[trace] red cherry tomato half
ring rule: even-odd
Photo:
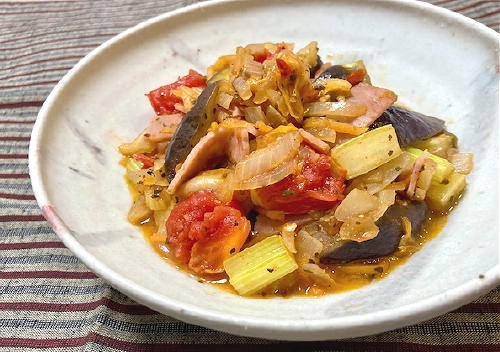
[[[171,91],[181,86],[194,87],[206,87],[206,82],[205,77],[193,70],[190,70],[186,76],[180,78],[175,82],[156,89],[145,95],[147,95],[154,110],[157,115],[174,113],[179,112],[175,107],[175,104],[181,104],[183,100],[173,94]]]

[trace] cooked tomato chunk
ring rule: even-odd
[[[219,273],[224,271],[223,263],[230,255],[238,252],[248,236],[250,229],[250,223],[242,214],[239,206],[234,200],[227,204],[220,202],[212,191],[200,191],[192,194],[187,198],[179,203],[172,211],[167,221],[167,241],[176,259],[183,263],[188,263],[191,269],[200,273]]]

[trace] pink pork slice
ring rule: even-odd
[[[149,139],[154,142],[164,142],[170,140],[175,132],[176,129],[184,116],[181,114],[174,114],[172,115],[164,115],[154,116],[150,119],[149,124],[145,132],[149,135]]]
[[[250,149],[248,139],[248,131],[243,128],[224,128],[223,127],[208,133],[203,137],[200,140],[193,148],[169,185],[167,189],[169,193],[174,194],[180,185],[197,175],[200,172],[209,168],[214,159],[227,156],[233,162],[237,162],[248,154]]]
[[[351,88],[351,92],[352,96],[348,100],[352,102],[362,104],[367,107],[367,112],[359,117],[354,118],[351,122],[352,125],[360,127],[367,127],[373,123],[379,116],[397,100],[397,95],[392,91],[382,88],[372,86],[364,83],[361,83]]]

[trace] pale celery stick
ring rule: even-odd
[[[224,261],[224,269],[229,277],[229,281],[234,288],[242,295],[250,295],[260,290],[275,281],[299,268],[293,257],[287,250],[281,236],[276,235],[267,238],[261,241]]]
[[[433,154],[429,153],[429,157],[436,162],[437,166],[436,170],[433,176],[432,181],[436,183],[440,183],[448,176],[454,171],[453,165],[447,160]],[[422,150],[415,148],[409,147],[405,149],[411,156],[415,161],[423,152]]]
[[[139,171],[143,168],[143,163],[134,159],[135,158],[127,158],[126,166],[129,170],[134,172]]]
[[[401,151],[395,131],[392,125],[386,125],[365,133],[346,142],[334,148],[331,153],[332,159],[341,167],[347,171],[347,179],[351,179],[357,176],[364,174],[393,159],[400,155]]]
[[[167,209],[170,202],[170,197],[165,190],[153,189],[154,188],[149,188],[144,191],[144,195],[146,204],[150,209],[154,211],[163,210]]]
[[[426,200],[430,208],[443,213],[447,213],[456,203],[459,199],[466,185],[465,175],[454,172],[445,179],[443,183],[432,183],[426,194]]]

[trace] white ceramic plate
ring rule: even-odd
[[[466,303],[498,284],[498,130],[498,86],[497,73],[498,37],[495,32],[463,16],[419,2],[383,1],[294,1],[267,0],[263,1],[218,1],[199,4],[159,16],[130,29],[100,46],[80,62],[59,82],[42,107],[34,128],[30,149],[30,173],[36,198],[48,220],[69,249],[89,267],[119,290],[153,309],[188,322],[237,334],[277,339],[304,340],[331,339],[373,334],[431,318]],[[131,199],[123,179],[124,170],[118,165],[117,145],[135,136],[153,113],[144,93],[173,80],[191,67],[202,71],[220,55],[231,52],[237,45],[266,41],[291,41],[300,46],[317,39],[324,59],[346,62],[361,58],[365,60],[374,84],[392,89],[399,94],[401,103],[424,113],[445,118],[451,131],[459,136],[462,150],[475,153],[476,162],[464,199],[453,213],[443,232],[386,279],[355,291],[318,298],[249,299],[230,294],[200,283],[166,263],[151,249],[138,230],[125,221]]]

